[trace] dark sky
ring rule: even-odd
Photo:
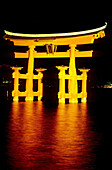
[[[43,33],[64,32],[71,32],[95,28],[101,25],[106,21],[107,21],[111,22],[112,18],[110,14],[108,13],[111,13],[111,4],[102,3],[97,1],[97,4],[95,1],[93,2],[86,3],[86,1],[78,1],[74,0],[76,1],[69,1],[65,2],[61,1],[37,1],[37,3],[32,2],[26,3],[21,3],[21,0],[19,3],[11,4],[11,2],[4,2],[3,6],[2,4],[3,10],[0,14],[0,28],[1,32],[5,29],[6,29],[13,32],[32,33]]]
[[[13,20],[4,21],[4,23],[0,23],[0,33],[3,34],[3,29],[8,30],[12,32],[29,33],[53,33],[72,32],[84,30],[96,28],[101,26],[104,25],[105,22],[109,22],[109,27],[112,23],[111,18],[105,17],[89,17],[91,18],[82,17],[76,18],[72,16],[71,18],[62,16],[56,18],[56,17],[51,18],[51,16],[45,17],[46,16],[42,17],[40,18],[42,19],[33,19],[29,22],[27,17],[24,21],[22,20],[17,21]]]

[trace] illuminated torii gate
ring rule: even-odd
[[[13,72],[14,84],[13,99],[14,101],[18,101],[18,97],[22,96],[26,96],[26,101],[32,101],[34,96],[38,96],[38,99],[41,100],[43,91],[42,86],[42,78],[43,76],[42,71],[46,70],[44,69],[35,69],[38,71],[38,75],[34,75],[33,73],[34,67],[34,58],[70,58],[70,60],[69,67],[61,66],[56,67],[60,70],[59,75],[59,91],[58,96],[60,104],[61,103],[65,103],[65,98],[69,98],[69,103],[77,103],[78,101],[78,97],[79,99],[80,97],[82,102],[86,102],[87,97],[86,84],[87,77],[87,73],[90,69],[81,69],[79,70],[83,73],[81,75],[77,75],[76,69],[75,58],[78,57],[92,57],[92,50],[90,51],[79,51],[76,49],[77,45],[87,44],[91,44],[93,43],[95,39],[101,38],[105,36],[104,29],[106,28],[107,24],[106,22],[105,25],[101,27],[85,31],[74,32],[66,33],[42,34],[28,34],[16,33],[10,32],[5,30],[5,34],[4,38],[7,40],[13,41],[15,46],[28,46],[29,50],[25,53],[21,53],[15,52],[15,58],[28,58],[28,72],[25,74],[21,74],[20,75],[19,70],[23,69],[20,67],[13,67],[14,73]],[[19,78],[20,79],[26,79],[26,91],[24,92],[20,92],[18,88],[19,81],[18,83]],[[65,52],[57,52],[57,46],[59,46],[60,45],[69,45],[70,49]],[[33,92],[33,79],[38,79],[38,92]],[[41,52],[35,51],[35,47],[38,46],[45,46],[46,44],[46,48],[47,52]],[[82,80],[82,92],[78,94],[78,89],[77,80]],[[69,93],[65,94],[65,79],[68,79],[69,83],[68,84],[69,88],[68,86]],[[69,68],[69,74],[65,74],[65,70],[67,69]]]

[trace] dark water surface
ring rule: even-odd
[[[26,169],[31,170],[67,170],[71,169],[82,170],[92,170],[96,169],[100,170],[105,164],[108,165],[107,157],[110,157],[107,151],[111,146],[106,139],[108,135],[105,136],[105,132],[108,128],[108,133],[111,132],[109,125],[106,125],[110,122],[107,119],[109,112],[109,108],[103,113],[102,104],[98,107],[94,104],[81,104],[83,103],[75,104],[60,104],[56,107],[45,107],[42,102],[15,102],[5,105],[0,106],[5,109],[1,111],[1,152],[0,150],[1,158],[0,157],[1,165],[1,170],[10,169],[14,170],[18,169],[22,170]],[[108,121],[108,123],[105,122]]]

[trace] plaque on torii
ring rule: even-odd
[[[38,92],[33,92],[33,79],[39,79],[41,83],[42,82],[41,80],[43,76],[42,71],[46,71],[41,69],[41,71],[37,70],[39,72],[38,76],[33,74],[34,68],[34,58],[70,58],[69,67],[69,68],[62,66],[58,66],[56,67],[60,70],[59,75],[59,91],[58,96],[60,104],[61,103],[65,103],[65,99],[69,97],[69,103],[76,103],[78,102],[78,98],[82,98],[81,99],[82,102],[86,102],[87,98],[86,83],[87,77],[87,73],[90,69],[81,69],[79,70],[83,73],[81,75],[77,75],[76,69],[75,58],[78,57],[92,57],[92,50],[90,51],[79,51],[76,49],[77,45],[87,44],[91,44],[94,43],[94,40],[99,38],[103,38],[105,36],[104,29],[106,28],[107,24],[106,22],[105,25],[101,27],[89,30],[76,32],[64,33],[42,34],[28,34],[16,33],[10,32],[5,30],[5,34],[4,38],[7,40],[13,41],[15,46],[28,46],[29,50],[25,53],[21,53],[15,52],[15,58],[28,58],[28,70],[26,74],[20,74],[19,72],[22,68],[13,67],[12,69],[14,70],[13,76],[15,84],[14,83],[13,99],[14,101],[18,101],[18,97],[23,96],[25,96],[27,102],[29,99],[29,101],[33,100],[34,96],[38,96],[38,99],[41,100],[43,91],[42,92],[42,84],[37,87],[41,87]],[[26,79],[26,91],[24,92],[20,92],[17,85],[18,81],[17,79]],[[69,45],[69,49],[65,52],[57,52],[57,46],[59,46],[60,45]],[[36,46],[46,46],[46,52],[41,52],[35,51]],[[79,95],[78,93],[78,89],[77,80],[82,80],[82,91]],[[65,82],[64,84],[65,79],[68,79],[69,83],[68,84],[68,94],[65,93]],[[69,69],[69,74],[65,74],[65,69]],[[39,77],[40,73],[42,75]]]

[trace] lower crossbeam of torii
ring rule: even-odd
[[[38,73],[38,75],[34,75],[33,73],[34,69],[34,58],[70,58],[69,66],[56,66],[56,67],[59,71],[59,90],[58,95],[59,103],[65,103],[65,99],[67,98],[69,99],[69,103],[76,103],[78,102],[78,98],[81,98],[81,102],[86,102],[87,100],[87,73],[90,69],[79,69],[82,73],[81,75],[77,75],[75,59],[77,57],[92,57],[92,50],[90,51],[79,51],[76,49],[77,45],[87,44],[91,44],[94,43],[94,40],[99,38],[103,38],[105,36],[104,29],[106,28],[107,24],[106,22],[105,25],[101,27],[89,30],[83,31],[66,33],[46,34],[26,34],[16,33],[10,32],[5,30],[5,33],[4,38],[7,40],[13,41],[15,46],[28,46],[29,50],[25,53],[21,53],[15,52],[15,58],[28,58],[28,69],[26,74],[20,74],[19,70],[20,71],[23,67],[12,67],[13,71],[14,70],[13,74],[14,82],[14,89],[12,93],[13,99],[13,101],[19,101],[19,97],[25,97],[26,102],[27,101],[32,101],[34,100],[34,96],[38,96],[38,100],[41,100],[43,95],[43,82],[42,84],[43,73],[46,69],[43,68],[35,69]],[[25,92],[20,92],[19,89],[19,79],[26,79],[26,88]],[[65,52],[57,52],[57,47],[60,45],[69,45],[69,49]],[[46,46],[47,52],[42,52],[40,53],[34,50],[36,46]],[[33,91],[33,81],[34,79],[38,79],[38,91],[36,92]],[[81,93],[78,93],[78,80],[82,80],[82,89]],[[65,93],[65,80],[68,80],[68,93]],[[69,73],[67,75],[64,71],[68,69],[69,69]]]

